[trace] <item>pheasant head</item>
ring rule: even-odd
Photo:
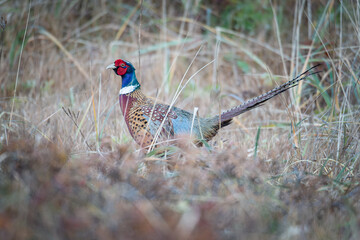
[[[113,69],[115,73],[116,74],[122,77],[122,84],[120,92],[120,94],[125,94],[130,93],[134,91],[139,88],[140,88],[140,85],[136,77],[135,73],[135,69],[133,65],[129,62],[125,60],[119,59],[114,62],[114,63],[109,65],[106,69]]]

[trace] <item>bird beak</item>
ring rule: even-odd
[[[116,69],[116,67],[114,63],[113,63],[109,65],[105,68],[108,69]]]

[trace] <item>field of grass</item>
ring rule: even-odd
[[[271,0],[178,1],[34,0],[0,0],[0,239],[360,239],[360,174],[359,169],[360,147],[360,80],[360,1],[316,0]],[[257,108],[234,119],[234,123],[224,129],[206,146],[198,148],[185,138],[167,149],[168,158],[155,151],[145,154],[130,137],[117,101],[121,78],[105,68],[119,58],[133,62],[144,93],[166,103],[172,103],[179,89],[183,87],[174,105],[192,112],[197,108],[201,117],[213,116],[284,83],[315,64],[321,63],[320,73],[310,77],[291,90]]]

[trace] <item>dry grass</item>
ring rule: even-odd
[[[262,1],[278,19],[265,26],[255,28],[250,32],[243,32],[220,26],[226,4],[192,1],[175,2],[111,3],[104,1],[41,1],[0,1],[0,47],[1,121],[0,164],[0,239],[7,239],[220,239],[358,239],[360,234],[359,141],[359,109],[360,97],[358,53],[360,48],[358,36],[360,7],[356,0],[341,4],[336,0],[322,1]],[[182,85],[196,72],[211,61],[216,60],[194,76],[181,93],[174,105],[191,111],[198,106],[200,116],[211,116],[271,89],[316,63],[322,63],[323,72],[304,82],[292,91],[270,101],[263,106],[237,118],[231,126],[225,128],[204,148],[195,148],[185,139],[168,149],[172,156],[166,159],[155,151],[145,156],[129,136],[118,105],[119,78],[104,68],[119,57],[134,62],[144,93],[170,104],[182,79]]]

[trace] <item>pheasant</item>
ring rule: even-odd
[[[119,95],[120,106],[128,128],[131,135],[136,142],[143,148],[148,148],[157,142],[175,138],[177,136],[185,134],[191,134],[194,138],[194,143],[201,146],[203,141],[209,141],[218,133],[219,129],[230,124],[233,118],[258,106],[277,95],[297,85],[302,80],[311,75],[318,73],[310,71],[318,66],[317,65],[300,74],[299,76],[265,93],[231,109],[213,117],[207,118],[202,118],[182,109],[164,104],[157,103],[152,99],[144,95],[140,88],[141,87],[136,77],[134,66],[126,60],[118,59],[114,63],[109,65],[106,69],[113,69],[116,75],[122,76],[122,83]]]

